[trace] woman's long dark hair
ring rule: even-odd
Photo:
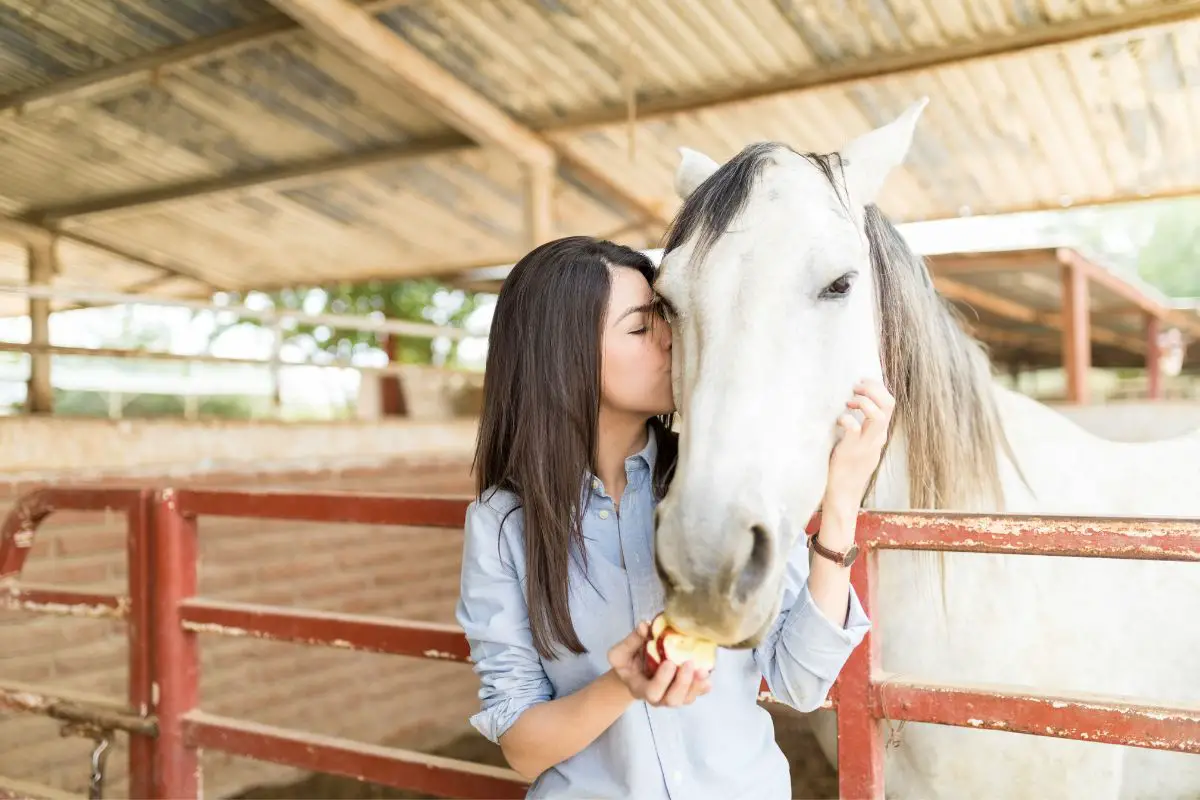
[[[517,263],[502,286],[491,326],[482,411],[474,467],[478,495],[494,488],[514,492],[523,511],[527,577],[526,595],[533,643],[542,657],[551,658],[557,644],[577,654],[587,651],[575,632],[570,613],[568,576],[572,547],[583,557],[584,477],[595,470],[601,389],[602,335],[611,289],[610,266],[638,269],[653,286],[655,267],[644,254],[627,247],[589,237],[568,237],[540,245]],[[667,417],[655,417],[649,424],[659,446],[653,485],[658,496],[664,495],[676,462],[677,445]]]

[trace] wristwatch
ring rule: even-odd
[[[859,553],[859,548],[856,543],[852,543],[848,549],[842,553],[828,549],[821,544],[818,539],[819,532],[808,535],[808,542],[811,549],[821,556],[837,564],[842,567],[849,567],[855,560]]]

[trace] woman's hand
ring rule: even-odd
[[[848,411],[839,418],[837,424],[844,434],[832,452],[828,482],[822,509],[846,516],[856,516],[871,477],[878,465],[887,437],[895,400],[885,386],[879,380],[864,380],[855,385],[853,398],[847,403]],[[865,417],[861,424],[851,412],[855,408]]]
[[[658,668],[652,680],[645,677],[644,650],[650,631],[649,623],[642,622],[624,639],[612,647],[608,653],[609,662],[614,672],[635,700],[643,700],[653,706],[665,706],[676,707],[692,703],[696,698],[709,692],[711,688],[708,671],[694,668],[690,662],[678,667],[670,661],[664,661]]]

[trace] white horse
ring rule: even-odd
[[[838,155],[801,154],[773,142],[751,145],[723,166],[684,148],[675,186],[685,201],[668,237],[657,287],[673,314],[676,396],[681,422],[680,460],[672,489],[661,505],[656,545],[677,586],[667,588],[667,603],[696,630],[729,645],[754,644],[778,609],[785,555],[823,494],[837,417],[859,377],[884,375],[897,400],[894,430],[866,507],[1052,514],[1200,517],[1200,435],[1144,444],[1115,443],[1095,437],[1051,409],[995,383],[985,354],[936,293],[926,267],[873,203],[886,177],[905,158],[925,99],[896,120],[849,143]],[[1200,569],[1189,563],[963,554],[937,556],[889,551],[881,553],[876,619],[885,672],[922,680],[1030,687],[1040,693],[1102,693],[1179,706],[1200,701]],[[1200,757],[1052,738],[909,723],[885,758],[887,796],[899,798],[1200,798]],[[836,759],[836,735],[830,711],[810,717],[825,755]]]

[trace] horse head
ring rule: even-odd
[[[889,173],[904,160],[926,100],[921,99],[891,123],[864,134],[832,155],[801,154],[779,143],[754,143],[722,166],[696,151],[683,149],[674,184],[685,201],[669,233],[656,286],[672,320],[675,393],[681,423],[679,460],[672,486],[657,510],[656,555],[672,625],[727,646],[754,646],[777,615],[788,554],[825,492],[829,459],[836,440],[836,423],[859,378],[884,376],[879,293],[867,229],[874,202]]]

